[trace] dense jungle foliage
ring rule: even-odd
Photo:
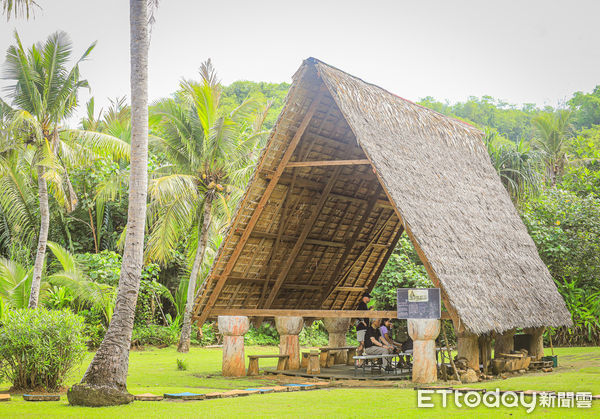
[[[14,89],[0,99],[0,319],[12,319],[10,311],[28,307],[40,228],[39,176],[47,181],[49,196],[48,252],[43,269],[40,302],[47,309],[68,310],[81,315],[88,348],[99,346],[112,314],[120,270],[122,244],[127,217],[128,146],[131,136],[130,111],[125,97],[112,99],[109,107],[97,110],[93,99],[84,105],[77,102],[78,89],[87,85],[77,71],[67,72],[70,54],[53,57],[47,53],[65,39],[54,39],[36,49],[10,48],[4,70],[8,78],[14,77]],[[177,341],[182,324],[190,274],[196,265],[199,272],[197,288],[206,275],[244,187],[284,103],[289,84],[241,81],[223,87],[210,63],[204,63],[197,80],[182,80],[179,90],[150,106],[149,200],[146,262],[135,317],[132,345],[170,345]],[[551,330],[556,345],[600,345],[600,85],[591,92],[576,92],[560,110],[528,104],[517,106],[486,96],[452,104],[425,97],[419,104],[470,123],[485,131],[485,141],[491,160],[535,242],[573,316],[574,327]],[[396,288],[432,286],[408,238],[402,237],[373,291],[376,308],[393,308]],[[270,344],[277,341],[277,331],[265,324],[245,335],[249,343]],[[214,326],[207,323],[193,333],[192,343],[205,345],[219,342]],[[326,334],[321,323],[316,322],[301,335],[302,343],[324,344]],[[54,67],[65,69],[62,87],[23,76],[35,73],[40,80]],[[24,85],[39,93],[40,103],[29,103],[23,95]],[[205,252],[198,258],[198,246],[203,225],[209,233]],[[80,107],[86,114],[76,125],[67,123]]]

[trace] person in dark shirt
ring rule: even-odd
[[[356,326],[357,340],[359,343],[357,350],[357,355],[362,355],[364,347],[365,332],[366,332],[369,322],[369,318],[362,318],[357,321]],[[365,293],[360,301],[358,306],[358,310],[369,310],[367,303],[370,301],[371,297],[369,293]]]
[[[365,353],[368,355],[376,355],[391,354],[394,348],[382,342],[380,330],[379,329],[381,325],[381,319],[373,319],[370,325],[367,329],[365,335],[365,339],[364,343],[365,349]],[[392,369],[391,362],[391,358],[385,358],[384,363],[386,370]]]

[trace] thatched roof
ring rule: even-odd
[[[479,130],[403,99],[315,59],[307,59],[296,73],[288,98],[209,275],[196,299],[195,314],[203,321],[220,308],[355,309],[363,292],[372,289],[401,233],[407,231],[435,285],[440,287],[451,312],[455,311],[466,328],[475,333],[499,332],[516,327],[556,326],[570,324],[570,314],[489,159]],[[340,165],[301,162],[344,160]]]

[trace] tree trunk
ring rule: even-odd
[[[201,268],[206,247],[211,220],[212,198],[209,194],[206,198],[204,207],[203,220],[195,256],[188,284],[186,303],[181,334],[177,350],[180,352],[189,352],[191,333],[191,317],[193,308],[197,279]]]
[[[69,402],[76,405],[97,406],[124,404],[132,402],[134,397],[127,391],[126,384],[131,336],[143,262],[144,234],[146,214],[148,142],[148,106],[147,83],[148,33],[147,0],[130,0],[131,95],[132,101],[131,109],[132,127],[131,156],[127,231],[115,310],[105,337],[80,383],[72,387],[67,394]]]
[[[40,228],[37,251],[35,261],[30,295],[28,307],[32,309],[37,308],[38,304],[41,283],[41,279],[45,257],[49,227],[49,208],[47,187],[47,183],[44,177],[44,168],[40,165],[37,166],[38,182],[38,189],[40,213]]]

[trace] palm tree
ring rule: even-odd
[[[493,165],[514,203],[518,205],[525,196],[537,193],[539,188],[540,178],[538,171],[540,160],[539,153],[531,149],[530,144],[523,137],[516,145],[508,140],[501,141],[503,138],[499,136],[497,132],[486,129],[485,131],[484,140]]]
[[[88,86],[87,81],[80,78],[79,65],[90,53],[96,44],[91,45],[71,69],[66,68],[72,52],[72,43],[65,32],[55,32],[42,44],[34,45],[26,51],[15,31],[16,44],[8,48],[4,78],[15,82],[9,89],[12,107],[3,101],[3,108],[7,108],[10,115],[9,136],[2,140],[4,153],[9,149],[17,150],[20,159],[29,156],[31,168],[37,181],[40,223],[29,305],[30,309],[38,306],[39,290],[46,250],[50,218],[48,187],[59,204],[69,212],[77,206],[77,198],[69,179],[69,168],[94,159],[99,155],[128,156],[129,145],[108,135],[63,129],[62,124],[73,112],[77,105],[78,90]]]
[[[544,113],[532,119],[532,121],[537,131],[537,137],[533,140],[536,147],[541,151],[546,168],[546,175],[553,187],[563,174],[567,159],[566,147],[567,141],[571,138],[572,128],[570,123],[571,111],[567,110],[560,110],[555,113]]]
[[[73,255],[56,243],[48,242],[48,246],[62,269],[42,279],[40,296],[46,296],[59,289],[64,291],[70,295],[82,305],[94,306],[103,312],[108,322],[112,313],[114,289],[109,285],[97,283],[90,280],[75,259]],[[33,268],[27,268],[12,260],[0,258],[0,299],[3,305],[13,308],[23,308],[27,307],[31,290],[31,283],[33,276]]]
[[[186,305],[178,351],[188,353],[191,330],[191,315],[197,282],[203,261],[215,205],[226,208],[228,196],[233,189],[243,183],[255,159],[258,141],[262,136],[261,127],[266,111],[257,118],[258,102],[247,100],[230,113],[224,113],[220,107],[221,88],[214,69],[209,60],[200,67],[202,82],[181,81],[178,98],[162,100],[153,107],[152,118],[158,120],[158,147],[171,164],[161,169],[164,175],[153,180],[149,189],[151,198],[150,213],[152,227],[147,247],[147,258],[165,263],[183,236],[188,237],[190,231],[195,232],[188,240],[188,249],[196,243],[187,289]]]
[[[30,15],[33,11],[34,7],[38,6],[34,0],[1,0],[2,4],[2,9],[8,20],[11,18],[11,15],[16,18],[24,16],[29,20]]]
[[[115,310],[105,337],[82,379],[80,384],[75,385],[67,392],[69,403],[76,405],[98,406],[124,404],[132,402],[134,397],[128,393],[126,385],[128,368],[129,353],[134,317],[142,270],[144,245],[144,234],[146,214],[148,145],[148,48],[149,44],[147,0],[130,0],[131,97],[132,101],[131,112],[132,133],[131,144],[131,164],[129,186],[128,222]]]

